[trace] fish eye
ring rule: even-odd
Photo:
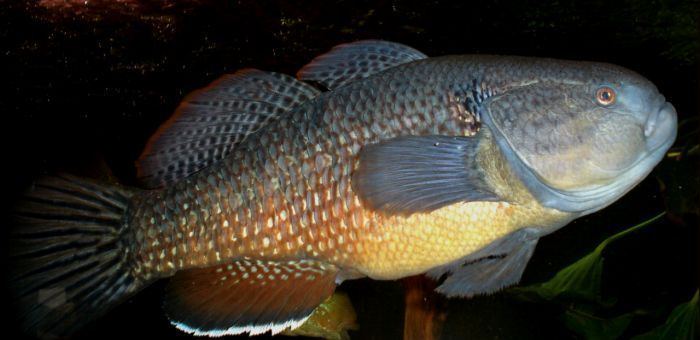
[[[613,104],[615,102],[616,98],[616,92],[611,87],[605,86],[601,86],[596,92],[596,99],[598,103],[604,106],[608,106]]]

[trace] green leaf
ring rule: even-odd
[[[695,294],[689,302],[681,304],[674,309],[664,324],[647,333],[642,334],[634,337],[633,340],[679,339],[680,340],[687,339],[689,340],[696,339],[699,334],[697,332],[700,321],[699,292],[696,290]]]
[[[625,314],[609,319],[601,318],[584,311],[577,309],[568,309],[564,316],[564,320],[567,327],[572,330],[581,335],[586,339],[604,340],[609,339],[616,339],[622,335],[629,325],[636,313],[631,313]]]
[[[611,236],[598,245],[595,250],[577,261],[558,272],[553,278],[546,282],[518,288],[514,288],[512,291],[518,294],[527,295],[535,295],[542,299],[550,301],[561,297],[579,299],[587,301],[592,301],[604,305],[610,305],[614,303],[614,299],[603,300],[601,293],[601,285],[603,266],[603,259],[602,252],[610,243],[655,221],[662,217],[666,212],[660,214],[619,233]]]
[[[357,329],[356,314],[349,297],[345,294],[340,292],[334,292],[334,294],[316,308],[310,317],[299,327],[295,329],[282,332],[281,334],[289,336],[298,336],[313,337],[334,340],[350,340],[348,330],[352,330]]]
[[[600,291],[603,262],[600,252],[596,250],[558,272],[553,278],[546,282],[516,289],[517,292],[524,293],[533,293],[546,300],[552,300],[561,296],[597,301],[600,296]]]

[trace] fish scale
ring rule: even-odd
[[[534,58],[490,56],[449,56],[432,58],[402,44],[373,40],[340,45],[304,66],[295,77],[248,68],[225,76],[185,98],[174,114],[152,137],[137,163],[138,176],[150,190],[129,188],[68,176],[37,181],[15,213],[21,217],[14,290],[23,309],[26,329],[67,335],[158,278],[170,277],[163,307],[174,327],[195,335],[276,334],[300,326],[343,280],[359,278],[396,279],[421,273],[440,281],[436,291],[453,298],[493,293],[519,281],[540,237],[612,203],[639,182],[658,164],[676,136],[675,112],[649,81],[632,72],[613,65]],[[322,92],[309,84],[320,84],[329,91]]]
[[[496,203],[468,203],[456,209],[452,208],[406,218],[389,218],[364,208],[349,182],[356,165],[357,155],[363,145],[402,135],[456,135],[474,132],[447,118],[455,114],[447,89],[454,80],[456,61],[438,62],[438,72],[426,73],[426,66],[410,71],[388,73],[380,77],[357,82],[319,98],[317,103],[303,106],[241,145],[223,162],[161,192],[150,193],[153,201],[165,200],[163,205],[143,205],[154,209],[142,209],[131,219],[143,221],[153,216],[168,216],[164,224],[134,223],[138,234],[150,235],[134,250],[140,257],[146,278],[168,276],[178,270],[213,265],[244,256],[254,256],[270,259],[281,259],[297,257],[319,259],[378,278],[394,278],[422,272],[436,264],[455,260],[512,231],[524,221],[505,223],[498,218],[504,208]],[[511,207],[507,216],[532,214],[532,218],[522,218],[532,225],[541,224],[539,212],[547,210],[533,205],[521,208],[518,214]],[[456,234],[463,235],[466,227],[470,238],[483,232],[489,236],[478,242],[446,242]],[[433,236],[427,240],[429,244],[402,244],[401,240],[421,239],[424,227],[433,230]],[[441,228],[423,223],[427,220],[440,221]],[[426,125],[419,124],[430,119],[444,124]],[[425,261],[425,253],[435,254],[434,261]],[[473,215],[480,218],[465,222],[464,216]],[[394,93],[388,98],[379,94]],[[494,225],[503,228],[495,232]],[[172,220],[186,222],[173,224]],[[470,89],[463,94],[469,97]]]

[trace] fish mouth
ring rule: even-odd
[[[667,151],[675,141],[677,132],[677,116],[674,108],[669,102],[665,102],[648,116],[644,124],[644,135],[646,139],[646,149],[635,162],[625,169],[621,169],[616,181],[610,184],[582,190],[567,191],[552,189],[562,195],[580,204],[584,209],[577,211],[577,209],[562,209],[572,212],[578,212],[585,214],[597,211],[607,206],[625,194],[645,178],[664,157]],[[603,202],[596,206],[593,202]]]
[[[598,169],[615,175],[616,177],[627,172],[636,167],[647,158],[652,157],[658,157],[657,153],[665,153],[675,141],[677,124],[677,116],[674,107],[669,102],[663,102],[658,109],[649,114],[644,124],[639,128],[643,130],[645,145],[636,159],[629,164],[619,168],[606,168],[598,165],[594,165]]]
[[[675,109],[669,102],[665,102],[660,108],[651,114],[650,114],[645,123],[644,132],[647,144],[647,149],[651,154],[662,148],[668,149],[675,139],[677,126],[677,115]]]

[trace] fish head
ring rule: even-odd
[[[543,76],[532,76],[513,82],[510,87],[486,101],[484,119],[487,126],[493,130],[499,145],[516,172],[533,194],[543,205],[564,211],[584,214],[599,210],[615,201],[642,180],[664,156],[676,138],[677,120],[675,109],[651,82],[634,72],[617,66],[597,63],[558,62],[548,72],[544,66],[537,68]]]

